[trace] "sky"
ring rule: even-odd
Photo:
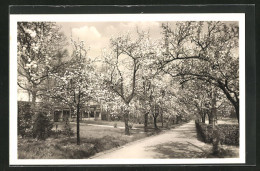
[[[124,33],[129,32],[136,35],[137,28],[140,31],[149,31],[151,39],[155,40],[161,38],[161,30],[162,32],[161,26],[163,22],[157,21],[152,21],[144,22],[146,21],[138,22],[123,22],[117,21],[119,22],[57,22],[57,24],[61,26],[61,30],[67,37],[69,42],[71,34],[74,40],[84,41],[87,49],[89,49],[88,53],[88,57],[95,58],[101,58],[101,54],[103,48],[109,48],[109,41],[112,36],[117,36]],[[173,28],[176,22],[172,21],[168,22],[171,26]],[[228,23],[237,23],[235,22],[225,22]],[[71,46],[68,50],[72,51]]]
[[[57,24],[61,26],[61,31],[66,35],[69,40],[71,34],[74,40],[81,40],[85,41],[87,49],[89,47],[88,56],[92,57],[96,57],[101,55],[101,51],[105,48],[109,48],[109,41],[112,36],[116,36],[119,34],[123,34],[127,32],[129,32],[135,34],[137,29],[141,31],[149,31],[150,35],[152,39],[156,39],[160,38],[161,32],[161,26],[162,22],[158,22],[154,21],[155,22],[86,22],[82,23],[76,22],[57,22]]]

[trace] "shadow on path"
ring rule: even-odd
[[[192,120],[191,122],[185,124],[175,129],[170,130],[158,135],[151,137],[145,139],[132,144],[121,148],[109,153],[97,156],[100,158],[107,158],[111,159],[120,158],[135,158],[133,159],[141,158],[152,159],[150,158],[157,159],[181,159],[190,158],[188,159],[195,158],[208,158],[239,157],[238,153],[239,149],[236,147],[226,146],[221,146],[221,153],[218,155],[212,155],[212,145],[200,141],[197,134],[195,124]]]
[[[152,151],[156,153],[156,156],[153,157],[157,158],[180,158],[206,158],[208,154],[208,153],[199,147],[190,143],[191,142],[168,142],[170,143],[165,143],[154,146],[149,146],[145,149]]]

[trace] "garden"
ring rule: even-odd
[[[44,22],[17,22],[18,97],[23,97],[18,100],[18,158],[88,158],[99,152],[118,147],[123,145],[161,132],[178,126],[191,120],[195,120],[198,133],[204,142],[213,144],[213,151],[218,151],[218,144],[239,145],[239,58],[238,53],[239,31],[238,22],[202,21],[181,21],[177,22],[159,22],[151,28],[141,26],[126,32],[121,32],[113,30],[108,31],[96,23],[80,23],[86,25],[80,29],[74,23]],[[118,23],[108,22],[105,28],[110,29],[125,25]],[[226,118],[235,118],[229,124],[223,124]],[[85,39],[90,36],[99,35],[93,39]],[[74,27],[69,34],[68,27]],[[79,35],[81,29],[86,31]]]
[[[22,159],[81,159],[88,158],[92,156],[97,153],[119,147],[131,142],[151,136],[160,134],[162,131],[177,127],[183,124],[183,123],[172,125],[169,127],[163,127],[159,126],[160,130],[155,130],[152,124],[148,125],[148,129],[145,133],[144,130],[143,125],[139,124],[134,124],[134,129],[131,130],[131,135],[129,136],[124,134],[124,128],[117,128],[124,125],[124,122],[120,121],[115,122],[101,121],[86,121],[80,124],[80,133],[81,141],[80,145],[77,145],[77,137],[75,136],[76,128],[76,123],[71,121],[70,126],[70,130],[66,127],[66,123],[60,122],[56,130],[56,125],[54,125],[48,138],[44,140],[39,140],[32,138],[26,138],[26,139],[19,137],[18,140],[18,158]],[[88,124],[94,124],[99,126],[88,125]]]

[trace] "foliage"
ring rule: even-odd
[[[150,41],[148,33],[137,33],[137,39],[132,38],[135,37],[128,33],[126,34],[111,38],[110,43],[111,47],[111,51],[105,51],[103,57],[104,55],[104,64],[106,68],[104,75],[104,84],[107,90],[111,91],[115,98],[117,103],[116,107],[119,106],[123,114],[125,123],[125,134],[129,135],[129,125],[128,127],[129,115],[130,110],[134,105],[130,104],[136,95],[136,90],[139,83],[142,73],[140,69],[144,63],[147,59],[155,55],[151,51],[153,46]]]
[[[219,129],[220,143],[225,144],[235,145],[239,145],[239,126],[237,125],[219,124],[218,127]]]
[[[61,102],[69,106],[74,106],[75,110],[78,103],[81,107],[88,99],[89,101],[89,93],[91,93],[91,88],[89,83],[93,81],[94,80],[90,80],[92,73],[90,70],[91,66],[86,60],[86,56],[87,52],[85,48],[84,42],[79,42],[79,43],[72,41],[74,46],[75,46],[74,49],[72,57],[69,61],[66,62],[66,68],[58,73],[50,74],[51,78],[53,78],[54,79],[56,83],[49,92],[49,94],[52,98],[58,102]],[[79,96],[81,96],[80,100]]]
[[[216,125],[218,132],[219,136],[219,140],[220,144],[233,145],[239,145],[239,126],[237,125],[219,124],[220,125]],[[196,122],[196,126],[198,134],[200,135],[204,142],[208,143],[212,143],[213,141],[214,136],[213,135],[213,130],[212,125],[208,125],[203,123]]]
[[[31,108],[31,104],[28,102],[18,102],[18,134],[22,136],[24,138],[26,136],[31,136],[32,130],[32,116],[33,114]]]
[[[38,113],[37,112],[33,127],[33,137],[38,139],[40,140],[44,140],[50,136],[52,130],[53,124],[49,117],[47,116],[46,112],[42,111]]]
[[[176,101],[176,106],[175,108],[179,107],[179,109],[184,110],[188,113],[197,116],[198,119],[199,117],[204,124],[205,120],[207,114],[210,121],[213,117],[216,118],[219,116],[225,116],[227,112],[233,108],[231,103],[225,97],[222,91],[221,91],[215,87],[208,83],[204,83],[204,82],[200,80],[199,80],[187,82],[186,83],[182,85],[176,93],[177,100]],[[213,116],[213,110],[212,112],[213,106],[217,111],[216,116]],[[216,102],[215,106],[213,104],[213,100],[214,96],[216,100]],[[215,93],[215,96],[212,94]]]
[[[173,27],[168,24],[162,24],[162,39],[156,41],[152,40],[148,32],[139,32],[135,35],[128,33],[119,35],[110,39],[110,49],[103,51],[101,69],[96,64],[92,57],[87,56],[87,50],[84,42],[71,40],[73,51],[67,60],[68,52],[64,49],[66,45],[66,39],[56,24],[51,22],[18,22],[18,85],[32,94],[33,103],[41,94],[45,107],[39,108],[39,113],[47,111],[46,116],[50,115],[53,104],[60,104],[68,106],[77,114],[77,136],[79,145],[79,119],[81,110],[91,99],[101,104],[104,110],[115,118],[123,118],[125,123],[125,134],[130,135],[131,123],[144,118],[145,128],[151,115],[154,120],[154,124],[157,129],[156,120],[161,113],[161,120],[176,118],[177,122],[188,120],[191,114],[196,115],[203,120],[207,114],[211,115],[214,107],[223,115],[234,108],[239,121],[239,95],[238,34],[239,30],[237,23],[229,24],[225,22],[192,22],[176,22]],[[30,130],[31,114],[28,109],[27,113],[19,109],[19,133],[23,136]],[[40,130],[39,125],[45,118],[37,113],[34,127]],[[204,134],[205,139],[210,139],[211,130],[204,126],[200,126],[201,132],[208,131]],[[232,137],[223,139],[223,130],[220,135],[222,142],[228,143],[236,138]],[[41,140],[48,133],[37,133]],[[65,124],[67,131],[70,132],[69,124]],[[233,131],[233,127],[226,127],[227,130]],[[218,101],[213,103],[212,99]]]
[[[67,119],[63,122],[65,122],[64,125],[63,132],[66,136],[70,138],[70,137],[74,135],[74,133],[71,127],[69,119]]]
[[[37,96],[45,94],[43,92],[48,86],[44,83],[48,78],[50,73],[57,73],[63,66],[60,62],[62,58],[67,56],[67,51],[63,49],[66,45],[66,39],[63,33],[60,32],[60,28],[53,22],[18,22],[17,25],[18,26],[17,45],[18,53],[17,51],[18,59],[18,83],[19,87],[29,92],[32,96],[32,102],[35,103]]]
[[[201,80],[206,83],[208,83],[216,87],[223,92],[223,94],[230,102],[234,106],[238,120],[239,120],[239,75],[238,68],[239,70],[238,53],[238,33],[239,31],[237,23],[232,24],[228,24],[224,22],[192,22],[177,22],[175,28],[167,24],[162,25],[164,43],[162,47],[163,51],[158,63],[158,67],[165,73],[169,74],[173,78],[182,84],[191,81]]]
[[[91,100],[95,91],[96,84],[95,78],[97,78],[93,70],[92,62],[87,56],[87,52],[84,41],[77,42],[72,39],[71,41],[73,46],[73,52],[72,56],[70,60],[66,62],[67,64],[65,69],[58,73],[51,74],[51,76],[56,82],[55,86],[53,86],[48,93],[50,97],[54,99],[58,103],[62,103],[68,105],[72,109],[74,109],[74,112],[77,116],[77,140],[78,138],[77,144],[80,145],[80,134],[79,136],[80,129],[79,125],[80,111],[82,107],[86,106],[88,101]]]

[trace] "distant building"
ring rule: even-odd
[[[100,104],[96,102],[90,102],[84,106],[80,111],[80,120],[101,120],[102,118],[101,116],[102,112],[102,108]],[[68,106],[66,106],[58,105],[54,107],[53,114],[53,121],[56,122],[64,121],[64,120],[68,119],[71,121],[75,121],[77,117],[76,114],[77,113],[73,111],[73,109]]]
[[[76,112],[74,112],[72,108],[67,105],[60,103],[61,104],[54,105],[52,108],[51,112],[53,116],[53,121],[56,122],[64,121],[64,120],[68,119],[71,121],[77,120],[76,119]],[[83,107],[80,111],[80,120],[101,120],[101,114],[102,108],[100,104],[97,102],[91,101]],[[32,101],[31,93],[29,91],[25,90],[18,86],[17,87],[17,98],[18,104],[27,103],[31,103]],[[21,84],[26,87],[26,79],[22,77],[19,77],[20,81],[20,85]],[[41,99],[40,99],[36,97],[36,106],[41,106]]]
[[[52,114],[53,112],[53,121],[56,122],[63,121],[67,119],[68,119],[71,121],[77,120],[76,119],[76,115],[72,108],[67,105],[58,104],[54,106],[51,112]],[[81,109],[80,116],[80,120],[101,120],[101,106],[99,103],[91,101],[82,108]],[[32,101],[31,95],[29,91],[23,89],[18,86],[17,94],[17,98],[18,104],[27,103],[31,103]],[[40,106],[41,101],[39,100],[41,99],[36,98],[37,107],[38,106]]]
[[[52,107],[51,108],[50,113],[48,113],[52,116],[52,120],[55,122],[60,122],[64,121],[68,119],[71,121],[76,121],[77,116],[75,111],[70,107],[65,105],[56,105]],[[104,120],[102,116],[101,115],[105,113],[103,112],[100,104],[93,102],[92,102],[88,104],[87,103],[85,107],[81,108],[80,113],[80,120]],[[31,104],[31,102],[25,101],[18,101],[18,106],[26,104]],[[40,107],[42,104],[42,102],[36,102],[36,107]]]

